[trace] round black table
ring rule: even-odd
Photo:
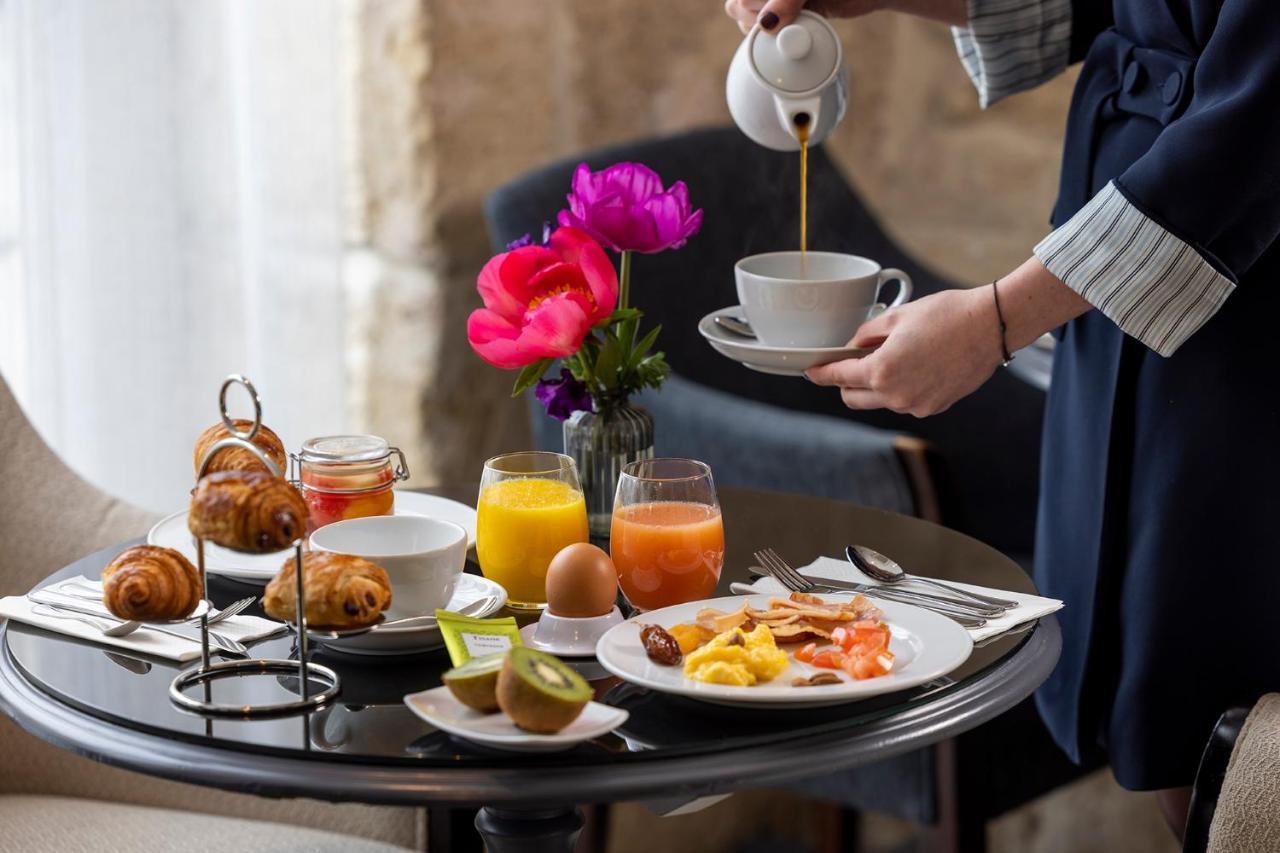
[[[1025,699],[1051,672],[1061,651],[1058,623],[1050,616],[1026,631],[989,640],[948,677],[914,689],[823,710],[738,710],[655,694],[609,678],[595,682],[598,700],[629,709],[631,719],[616,732],[559,754],[515,754],[487,751],[434,730],[402,705],[402,695],[436,686],[449,661],[443,650],[410,657],[380,658],[346,656],[313,647],[310,657],[340,672],[343,692],[331,706],[310,714],[271,720],[210,720],[175,709],[166,692],[179,667],[170,661],[136,659],[21,624],[0,625],[0,707],[24,728],[49,742],[92,759],[171,779],[261,795],[416,806],[481,807],[476,823],[490,850],[568,850],[582,824],[578,804],[643,798],[693,798],[740,788],[765,786],[852,767],[929,745],[977,726]],[[823,554],[840,554],[848,541],[869,545],[918,573],[1034,593],[1032,582],[1016,563],[971,538],[924,521],[836,501],[723,487],[720,494],[728,541],[722,595],[731,581],[747,579],[753,551],[771,546],[798,567]],[[296,680],[255,678],[219,681],[213,691],[219,701],[280,699],[297,687]],[[97,576],[118,547],[87,556],[50,577]],[[211,597],[220,605],[253,591],[252,587],[211,577]],[[254,646],[255,656],[289,657],[293,638],[283,637]],[[439,490],[450,497],[473,500],[474,490]]]

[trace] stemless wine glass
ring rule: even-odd
[[[539,609],[546,605],[545,578],[549,562],[562,548],[570,544],[589,541],[585,501],[574,462],[570,457],[553,452],[527,451],[496,456],[485,463],[479,494],[477,526],[477,552],[482,573],[508,591],[508,606],[519,609]]]
[[[705,463],[689,459],[659,458],[632,462],[622,470],[615,498],[611,531],[611,555],[619,574],[620,585],[629,603],[640,610],[650,610],[713,596],[724,563],[724,536],[721,514],[710,469]]]

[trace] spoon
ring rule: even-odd
[[[394,627],[406,627],[419,624],[425,627],[437,623],[435,615],[424,615],[404,617],[382,623],[379,627],[383,629]],[[466,616],[481,612],[492,604],[494,599],[492,595],[472,602],[455,611],[459,615]]]
[[[738,317],[722,316],[716,316],[714,319],[715,324],[735,335],[755,340],[757,337],[752,328],[746,320]]]
[[[892,585],[910,581],[943,589],[951,595],[1007,609],[1018,607],[1018,602],[988,596],[968,591],[940,582],[906,573],[897,563],[886,556],[866,546],[847,545],[845,551],[846,558],[857,568],[870,577],[887,585]]]

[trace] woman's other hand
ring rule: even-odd
[[[940,413],[987,381],[1001,361],[998,327],[990,288],[943,291],[890,310],[860,327],[850,345],[857,347],[879,347],[872,353],[860,359],[850,359],[811,369],[806,374],[815,384],[839,387],[844,403],[851,409],[885,408],[922,417]]]
[[[807,0],[725,0],[725,11],[738,25],[745,35],[757,21],[764,30],[773,32],[791,23],[803,8],[830,17],[856,17],[883,9],[890,9],[958,26],[967,26],[967,0]]]
[[[829,17],[856,17],[886,7],[889,0],[807,0],[752,0],[725,0],[725,11],[738,25],[745,35],[758,20],[764,30],[773,31],[792,23],[802,9],[807,9]]]
[[[922,417],[942,412],[985,382],[1002,360],[1000,325],[991,286],[943,291],[888,311],[860,327],[849,345],[879,348],[861,359],[850,359],[810,369],[805,375],[817,384],[838,387],[846,405],[853,409],[885,408]],[[1044,334],[1092,308],[1090,304],[1060,281],[1034,257],[999,281],[1000,304],[1007,324],[1006,343],[1012,353]]]

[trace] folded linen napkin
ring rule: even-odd
[[[198,626],[166,625],[166,628],[189,634],[189,639],[179,638],[143,627],[129,635],[116,638],[108,637],[90,625],[73,619],[56,617],[37,611],[39,605],[24,596],[0,597],[0,616],[62,634],[104,645],[181,662],[199,659],[201,652]],[[288,629],[283,623],[253,616],[237,615],[218,623],[213,630],[247,645]],[[65,584],[77,583],[79,588],[101,588],[99,582],[81,578],[52,584],[37,591],[43,597],[64,602],[77,608],[97,612],[109,619],[114,619],[100,602],[69,595],[62,589]]]
[[[947,581],[948,585],[964,590],[1016,601],[1018,605],[999,617],[988,619],[984,627],[967,629],[975,643],[1003,633],[1026,623],[1057,611],[1063,607],[1062,601],[1029,594],[989,588],[965,583]],[[823,579],[836,580],[879,586],[881,582],[868,577],[846,560],[824,557],[820,557],[812,563],[799,569],[800,573],[819,582]],[[780,582],[770,577],[763,577],[750,586],[758,593],[789,594]],[[917,584],[905,584],[901,589],[918,591],[936,595],[946,594],[941,591]]]

